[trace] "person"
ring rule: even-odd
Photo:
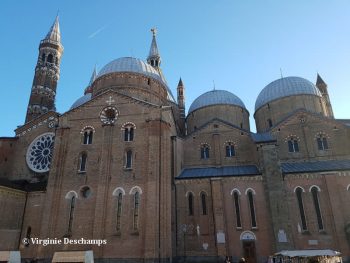
[[[225,263],[231,263],[230,257],[228,256],[226,256],[225,261]]]
[[[244,257],[242,257],[239,261],[239,263],[245,263],[246,261]]]

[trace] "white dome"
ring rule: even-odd
[[[72,105],[70,109],[71,110],[78,107],[83,104],[89,101],[90,99],[91,101],[91,95],[92,95],[91,93],[87,93],[87,94],[81,97],[75,101]]]
[[[136,58],[130,57],[124,57],[113,60],[102,68],[98,74],[96,79],[102,76],[110,73],[119,72],[129,72],[138,73],[146,76],[151,77],[159,81],[167,88],[168,94],[168,99],[174,102],[176,102],[169,88],[165,79],[155,68],[141,60]]]
[[[212,90],[201,95],[196,99],[194,101],[191,105],[189,109],[188,114],[198,109],[208,106],[222,104],[239,106],[240,107],[246,109],[246,108],[242,100],[232,93],[228,91],[222,90]]]
[[[319,96],[320,97],[322,96],[318,88],[314,84],[307,80],[303,78],[297,77],[286,77],[274,81],[267,85],[260,93],[256,101],[255,106],[255,112],[261,107],[266,104],[274,100],[285,97],[293,95],[302,95],[302,94]]]

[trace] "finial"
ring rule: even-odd
[[[215,81],[213,79],[213,91],[217,90],[216,89],[215,85]]]
[[[58,8],[56,16],[57,18],[59,16],[59,12],[60,10]]]
[[[157,33],[157,29],[155,27],[151,29],[151,31],[154,37],[155,37]]]
[[[283,78],[282,69],[281,67],[280,70],[281,78]]]

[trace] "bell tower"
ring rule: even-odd
[[[335,118],[334,117],[333,111],[329,96],[328,91],[328,87],[326,83],[324,81],[318,73],[317,75],[316,86],[320,91],[322,95],[322,97],[325,103],[326,111],[326,116],[331,118]]]
[[[185,96],[184,91],[185,93],[185,88],[183,84],[181,77],[180,79],[177,88],[177,100],[180,111],[180,114],[181,118],[185,119]]]
[[[32,86],[25,122],[26,123],[49,111],[55,111],[55,100],[57,84],[60,74],[60,64],[63,51],[63,47],[61,43],[59,20],[57,16],[53,24],[45,38],[40,42],[39,49],[39,53],[35,69],[35,73]]]

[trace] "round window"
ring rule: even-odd
[[[81,190],[81,194],[83,198],[87,198],[91,196],[91,191],[90,187],[86,186],[84,186]]]
[[[111,106],[108,106],[101,111],[100,115],[100,119],[103,123],[107,125],[111,125],[114,124],[118,116],[118,111],[115,107]]]
[[[26,156],[26,161],[28,166],[32,171],[36,172],[41,173],[49,171],[53,154],[54,144],[54,137],[55,137],[54,133],[45,133],[35,138],[28,148]]]

